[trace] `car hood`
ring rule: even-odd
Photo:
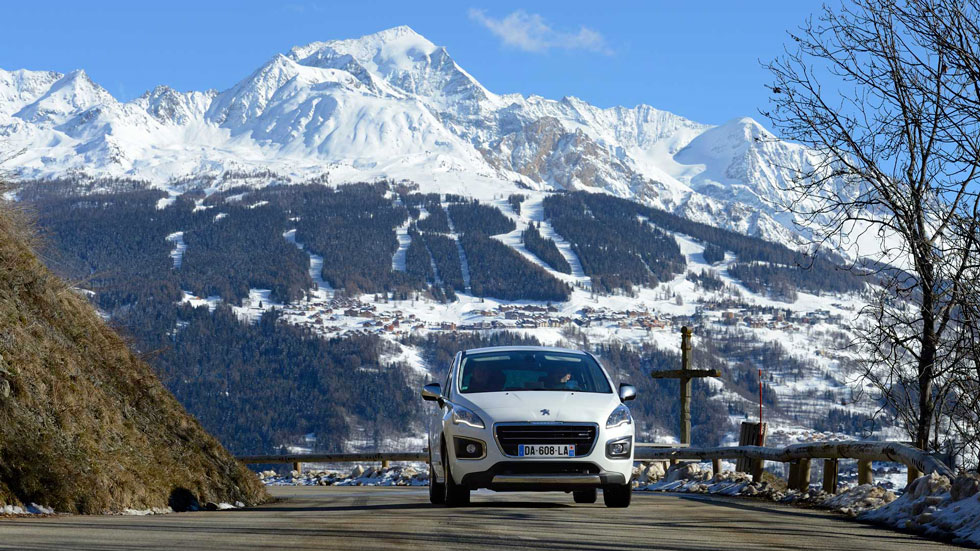
[[[476,393],[464,395],[463,405],[478,410],[477,413],[485,413],[490,423],[505,422],[547,422],[551,421],[604,423],[607,417],[620,402],[618,396],[612,392],[608,394],[558,391],[513,391],[509,392]]]

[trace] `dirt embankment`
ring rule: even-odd
[[[38,503],[62,512],[92,513],[179,505],[193,500],[252,504],[269,499],[262,484],[191,417],[156,377],[149,366],[131,352],[124,341],[106,325],[83,295],[52,274],[39,260],[33,249],[33,231],[14,207],[0,199],[0,504],[23,505]]]

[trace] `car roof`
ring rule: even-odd
[[[536,346],[522,346],[515,345],[511,346],[497,346],[469,349],[464,351],[464,356],[479,353],[495,352],[518,351],[532,351],[555,352],[559,352],[583,355],[587,355],[587,353],[580,350],[558,347]]]

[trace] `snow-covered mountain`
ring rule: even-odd
[[[774,205],[794,170],[807,167],[810,153],[797,145],[778,141],[753,119],[740,118],[714,128],[646,105],[602,109],[570,96],[559,100],[492,93],[452,60],[447,51],[404,26],[355,39],[312,43],[276,56],[228,90],[183,93],[161,86],[130,102],[120,102],[81,71],[69,73],[0,70],[0,168],[22,179],[58,177],[65,173],[143,179],[161,187],[229,173],[270,172],[295,180],[328,173],[332,183],[378,178],[411,179],[425,189],[484,196],[510,192],[520,185],[540,189],[582,189],[631,198],[705,222],[782,242],[796,235],[791,218]]]

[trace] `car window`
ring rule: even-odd
[[[464,393],[515,391],[573,391],[598,393],[612,393],[610,385],[602,370],[591,356],[581,354],[545,351],[504,351],[468,355],[463,358],[459,370],[459,392]]]
[[[451,392],[451,385],[453,373],[459,359],[461,353],[457,353],[449,369],[447,374],[447,378],[443,387],[443,394],[449,399]]]

